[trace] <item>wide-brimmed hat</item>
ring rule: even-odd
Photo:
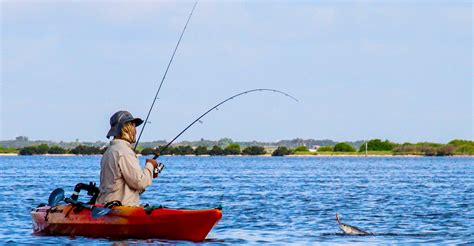
[[[125,123],[130,122],[134,122],[136,127],[140,125],[144,122],[142,119],[138,118],[134,118],[130,112],[126,111],[118,111],[111,116],[110,121],[110,125],[111,127],[107,135],[107,138],[112,137],[119,136],[121,130]]]

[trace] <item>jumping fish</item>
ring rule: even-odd
[[[341,224],[340,218],[338,213],[336,213],[336,219],[341,230],[343,232],[346,234],[351,235],[371,235],[371,234],[358,228],[354,226],[349,225],[342,223]]]

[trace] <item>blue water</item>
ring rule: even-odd
[[[474,243],[474,158],[355,158],[289,157],[285,158],[269,157],[163,157],[166,168],[161,175],[142,196],[143,203],[179,208],[209,208],[223,205],[223,218],[208,235],[207,244],[315,243],[360,244],[425,243],[445,244]],[[0,157],[0,243],[51,243],[110,244],[115,242],[104,239],[93,239],[81,237],[42,237],[32,235],[32,225],[29,211],[40,203],[47,202],[49,194],[54,188],[63,187],[69,195],[76,183],[94,181],[98,182],[100,157],[73,157],[19,156],[15,157]],[[344,236],[339,232],[335,218],[336,211],[342,214],[344,223],[354,225],[376,234],[372,236]],[[129,243],[167,243],[167,241],[155,240],[125,240]],[[188,242],[169,242],[174,244]]]

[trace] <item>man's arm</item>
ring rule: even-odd
[[[153,175],[153,169],[154,169],[153,165],[149,162],[145,163],[145,168],[142,170],[139,164],[139,160],[133,155],[124,155],[119,157],[119,161],[118,162],[123,176],[127,184],[134,189],[142,191],[152,183]]]

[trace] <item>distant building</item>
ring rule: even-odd
[[[278,148],[278,146],[263,146],[266,152],[270,154]]]
[[[19,136],[15,138],[17,139],[15,140],[20,141],[28,141],[28,137],[24,136]]]
[[[315,152],[322,146],[318,145],[313,145],[312,148],[309,149],[310,152]]]

